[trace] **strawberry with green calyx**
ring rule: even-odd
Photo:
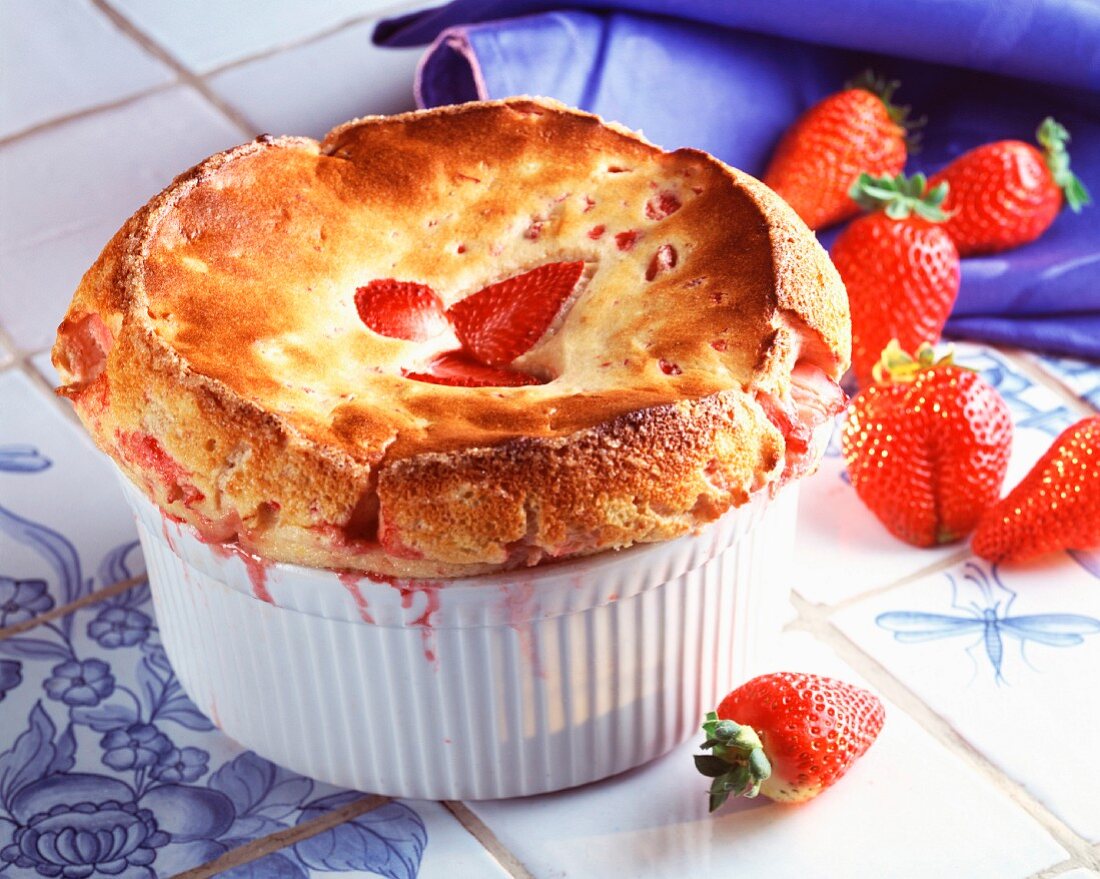
[[[994,253],[1020,246],[1040,237],[1054,221],[1064,202],[1076,213],[1092,202],[1087,189],[1070,169],[1070,158],[1066,146],[1070,139],[1069,131],[1049,116],[1040,124],[1036,136],[1044,152],[1023,141],[1005,140],[982,145],[960,156],[933,177],[931,182],[950,184],[950,194],[944,205],[949,217],[944,227],[963,256]]]
[[[941,208],[948,193],[945,183],[928,190],[924,175],[881,177],[861,174],[851,189],[851,198],[862,206],[875,211],[848,225],[833,244],[831,257],[848,291],[852,325],[852,366],[860,385],[866,385],[880,354],[891,339],[898,339],[903,348],[913,350],[925,341],[937,341],[958,294],[960,279],[960,262],[956,248],[940,224],[946,218]]]
[[[715,712],[708,713],[703,729],[708,739],[701,745],[712,753],[695,757],[697,771],[712,779],[710,790],[710,812],[718,809],[730,795],[754,797],[760,794],[780,802],[801,802],[813,798],[837,781],[872,744],[882,728],[885,714],[881,701],[868,691],[839,680],[810,674],[783,672],[759,676],[741,685],[724,698]]]
[[[1011,450],[1012,422],[1006,402],[977,372],[955,365],[950,354],[937,360],[930,345],[921,346],[915,358],[905,353],[893,339],[872,372],[876,381],[851,400],[841,442],[850,480],[859,497],[893,535],[915,546],[928,547],[957,541],[968,535],[999,497]]]
[[[716,712],[708,712],[702,728],[707,737],[700,747],[713,750],[711,754],[694,756],[696,769],[703,775],[714,779],[710,789],[710,811],[714,811],[722,805],[730,795],[753,798],[759,795],[761,784],[771,776],[772,770],[758,735],[751,727],[739,725],[733,720],[721,720]]]
[[[811,229],[821,229],[855,215],[859,210],[849,196],[849,190],[861,172],[894,175],[904,168],[907,156],[908,112],[908,108],[894,105],[891,98],[899,83],[880,78],[868,71],[841,91],[825,98],[800,116],[781,138],[762,179],[789,203]]]
[[[983,517],[973,538],[972,547],[977,555],[994,562],[1021,562],[1064,549],[1087,550],[1100,547],[1100,414],[1078,421],[1057,437],[1050,448],[1012,491]]]

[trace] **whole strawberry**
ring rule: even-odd
[[[975,372],[953,365],[950,354],[936,363],[931,346],[922,346],[914,360],[892,342],[883,353],[881,365],[875,371],[876,382],[852,399],[842,437],[842,448],[851,483],[862,501],[895,536],[920,548],[954,542],[968,535],[1000,495],[1011,447],[1012,425],[1008,408],[999,394]]]
[[[703,728],[707,738],[701,746],[713,753],[695,756],[696,769],[713,779],[710,790],[710,812],[718,809],[730,795],[754,797],[761,793],[776,801],[793,803],[811,799],[836,782],[872,744],[883,726],[885,714],[881,701],[870,692],[836,679],[807,674],[785,672],[762,675],[747,682],[728,694],[715,711],[708,713]]]
[[[1089,549],[1100,547],[1100,415],[1083,419],[1057,437],[1051,447],[1017,486],[984,516],[974,536],[972,545],[976,554],[991,561],[1024,561],[1062,549]]]
[[[785,199],[812,229],[820,229],[855,215],[859,208],[849,196],[849,191],[861,172],[891,176],[903,170],[906,161],[907,107],[895,107],[890,100],[899,83],[882,81],[869,72],[840,92],[827,97],[804,113],[782,137],[764,174],[763,181]]]
[[[1048,116],[1038,128],[1037,139],[1044,149],[1043,153],[1030,144],[1016,140],[1005,140],[979,146],[956,159],[932,178],[931,184],[948,183],[951,190],[943,206],[949,216],[943,227],[952,238],[961,256],[998,252],[1025,244],[1041,236],[1052,223],[1065,201],[1075,213],[1091,202],[1088,190],[1070,170],[1070,159],[1066,146],[1071,137],[1064,127]]]
[[[852,195],[861,205],[876,211],[852,222],[834,242],[831,256],[849,294],[852,328],[852,368],[861,386],[866,384],[883,349],[891,339],[898,339],[903,348],[911,351],[925,341],[937,342],[959,291],[960,263],[956,248],[940,224],[944,218],[940,206],[948,191],[944,183],[928,192],[923,174],[908,178],[900,174],[893,178],[861,175],[852,189]]]

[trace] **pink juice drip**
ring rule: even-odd
[[[509,625],[517,634],[521,653],[530,664],[536,676],[540,678],[546,677],[534,636],[534,615],[535,587],[530,581],[507,584],[500,587],[503,598],[503,602]]]
[[[267,587],[267,568],[270,563],[265,560],[246,551],[236,544],[210,543],[211,551],[217,556],[224,559],[235,556],[241,560],[244,565],[252,587],[253,595],[258,599],[275,606],[274,600]]]
[[[368,624],[375,624],[375,620],[371,614],[366,597],[362,594],[359,585],[363,575],[357,572],[347,571],[340,571],[337,575],[344,588],[348,591],[356,605],[361,619]]]
[[[390,584],[397,588],[401,595],[402,608],[412,609],[416,594],[423,594],[425,598],[424,607],[420,615],[411,621],[410,625],[421,629],[425,658],[432,663],[437,663],[437,657],[434,648],[433,616],[439,610],[440,604],[439,590],[443,584],[435,581],[414,580],[395,581],[391,579]]]
[[[162,532],[165,542],[172,551],[178,555],[178,552],[174,542],[169,533],[168,526],[169,520],[168,515],[161,511],[162,527]]]

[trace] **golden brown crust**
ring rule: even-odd
[[[696,150],[665,153],[626,130],[545,99],[512,99],[346,123],[319,143],[303,138],[264,138],[210,158],[179,178],[128,221],[84,277],[61,327],[54,355],[63,387],[97,441],[169,513],[202,528],[213,539],[237,539],[270,559],[414,576],[448,576],[675,536],[708,521],[782,475],[787,432],[772,410],[788,405],[796,362],[836,380],[848,365],[848,306],[840,280],[812,232],[764,185]],[[409,380],[400,371],[433,353],[424,344],[380,337],[361,324],[352,305],[355,288],[379,277],[430,283],[447,305],[493,281],[561,258],[586,260],[585,281],[549,333],[515,365],[551,381],[520,388],[458,388]],[[652,270],[657,247],[674,246],[677,264]],[[659,209],[668,194],[674,210]]]

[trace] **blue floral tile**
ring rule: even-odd
[[[1100,787],[1083,782],[1081,739],[1100,726],[1100,689],[1096,685],[1096,669],[1100,668],[1100,554],[1056,554],[1025,565],[995,566],[976,558],[861,601],[835,615],[834,623],[956,729],[973,746],[1083,837],[1100,843]]]
[[[170,876],[213,859],[246,842],[300,824],[362,797],[291,773],[241,748],[214,728],[184,694],[161,646],[147,586],[142,585],[0,642],[0,683],[5,739],[0,745],[0,867],[13,877],[112,875],[138,877]],[[407,804],[392,801],[350,822],[301,842],[283,854],[297,869],[281,875],[354,870],[405,879],[416,875],[428,841],[428,829],[417,811]]]
[[[1039,365],[1067,385],[1070,389],[1094,408],[1100,410],[1100,363],[1052,356],[1041,356],[1036,358]]]
[[[144,567],[131,514],[122,497],[112,465],[92,445],[78,428],[61,413],[58,402],[47,398],[23,373],[13,369],[0,374],[0,485],[0,599],[7,594],[8,602],[0,601],[0,629],[25,620],[30,616],[76,599],[89,592],[141,573]]]
[[[841,414],[817,474],[803,481],[797,535],[799,550],[795,562],[794,590],[807,600],[830,606],[913,575],[954,556],[963,557],[966,553],[965,543],[927,549],[914,548],[893,537],[863,504],[849,484],[840,448],[840,430],[845,416]],[[1008,405],[1015,425],[1012,454],[1005,482],[1006,490],[1017,483],[1049,446],[1055,436],[1079,418],[1057,393],[1030,378],[1013,360],[994,349],[966,343],[955,344],[956,362],[979,371],[999,392]]]
[[[1016,427],[1042,432],[1052,438],[1078,419],[1073,410],[1060,398],[1046,387],[1035,382],[1008,357],[995,349],[968,343],[955,343],[956,363],[979,371],[986,380],[995,387],[1008,404]]]
[[[441,804],[431,801],[391,802],[354,819],[250,864],[240,866],[221,874],[221,879],[336,879],[334,872],[344,879],[354,876],[416,877],[420,879],[508,879],[509,874]],[[406,810],[412,807],[424,822],[424,833],[405,846],[392,846],[388,841],[406,835]],[[369,872],[363,872],[365,864],[369,865]]]

